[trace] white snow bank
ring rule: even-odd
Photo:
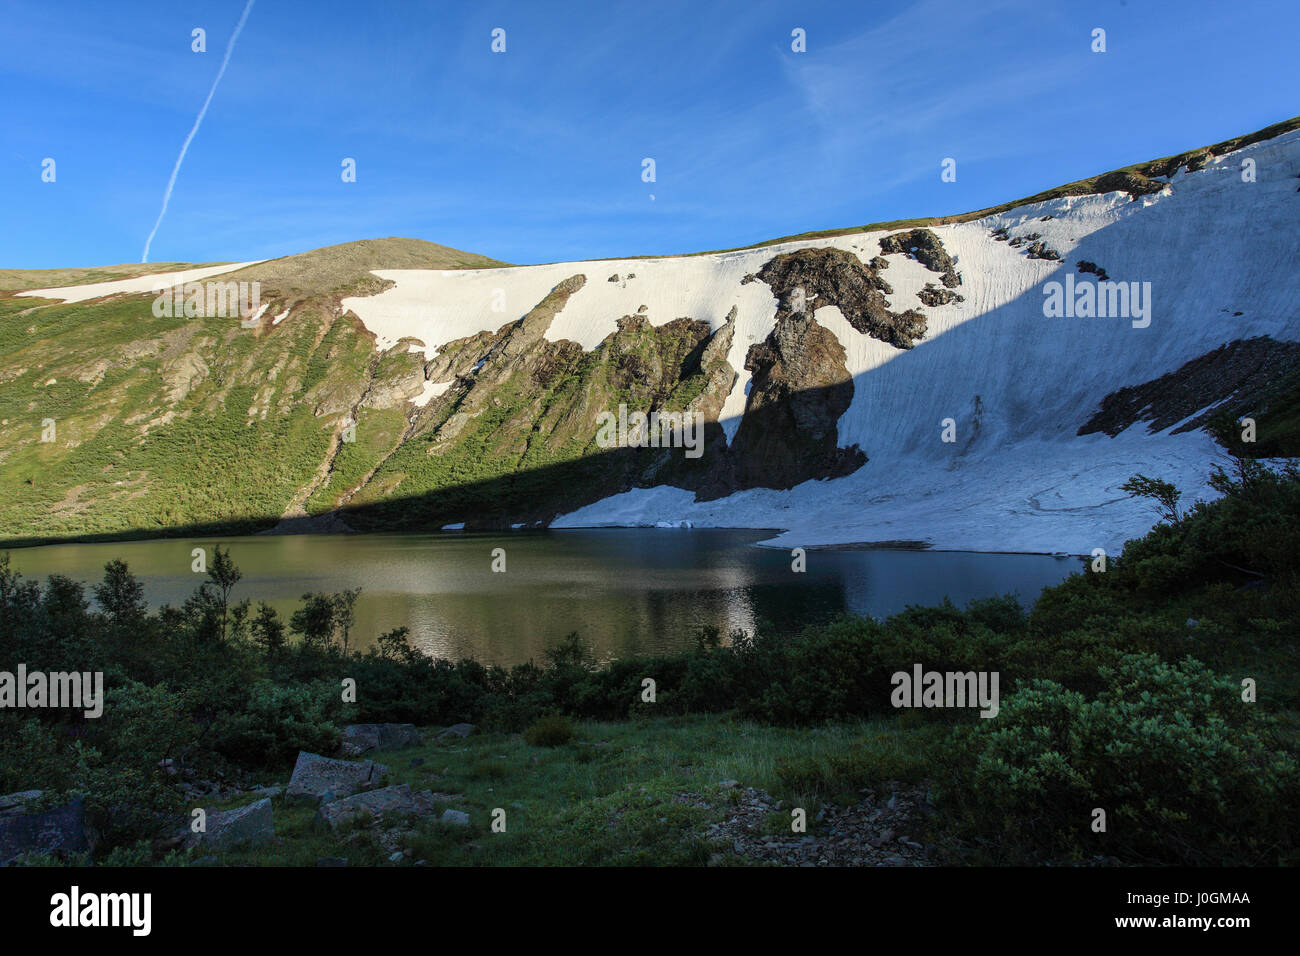
[[[422,394],[409,400],[418,407],[425,407],[431,399],[441,395],[447,391],[454,383],[450,381],[442,383],[434,383],[426,380],[423,384],[423,390]]]
[[[17,293],[18,295],[61,300],[66,303],[74,303],[105,296],[127,293],[149,293],[160,287],[199,281],[210,277],[227,273],[258,264],[267,260],[256,260],[246,262],[172,272],[164,272],[122,280],[46,289],[30,290]]]

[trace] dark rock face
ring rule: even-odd
[[[1027,258],[1053,261],[1057,261],[1061,258],[1058,252],[1048,247],[1041,241],[1036,241],[1029,246],[1026,252]]]
[[[1081,260],[1076,264],[1076,268],[1079,274],[1089,273],[1097,275],[1099,281],[1110,281],[1105,269],[1090,261],[1086,260]]]
[[[737,489],[759,486],[784,489],[814,478],[831,478],[851,473],[868,460],[859,447],[839,448],[837,422],[852,401],[854,386],[845,364],[845,351],[834,334],[818,324],[809,312],[793,313],[782,310],[768,339],[750,349],[745,365],[753,374],[745,412],[732,444],[717,463],[713,477],[697,494],[701,501],[721,497]]]
[[[93,851],[94,839],[86,817],[83,801],[79,798],[64,806],[41,813],[28,814],[20,812],[10,812],[0,815],[0,866],[6,866],[29,855],[55,855],[63,859],[72,854],[88,854]]]
[[[1211,405],[1229,401],[1245,409],[1268,392],[1272,384],[1300,373],[1300,343],[1278,342],[1267,335],[1250,339],[1236,340],[1211,351],[1185,364],[1178,369],[1143,384],[1123,388],[1105,397],[1100,408],[1078,431],[1079,435],[1101,432],[1113,437],[1139,421],[1149,422],[1151,431],[1160,431],[1175,425],[1200,411],[1199,415],[1178,426],[1174,433],[1191,431],[1205,426],[1219,409],[1206,409]]]
[[[964,297],[947,288],[940,288],[931,283],[926,283],[925,287],[918,293],[918,298],[924,304],[930,307],[942,306],[954,302],[964,302]]]
[[[904,254],[919,262],[932,272],[940,273],[941,281],[946,288],[955,288],[961,284],[961,277],[956,271],[956,263],[947,252],[938,236],[929,229],[915,229],[910,231],[891,235],[879,240],[883,255]]]
[[[910,348],[925,335],[925,318],[919,311],[891,312],[885,297],[893,291],[871,266],[865,265],[853,253],[833,248],[810,249],[778,255],[766,263],[756,275],[770,287],[785,311],[800,312],[826,305],[836,305],[854,329],[901,349]]]

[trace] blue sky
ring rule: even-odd
[[[519,263],[719,249],[810,230],[977,209],[1092,174],[1256,130],[1300,112],[1300,71],[1294,67],[1300,12],[1296,0],[1145,2],[1139,0],[859,2],[416,3],[256,1],[180,173],[149,260],[208,261],[267,258],[360,238],[411,235]],[[93,3],[0,3],[0,267],[44,268],[139,261],[176,158],[216,75],[245,0]],[[190,52],[192,28],[207,29],[207,53]],[[941,182],[940,162],[957,159],[957,182]],[[506,53],[491,53],[491,30],[506,29]],[[1091,52],[1091,30],[1106,29],[1107,52]],[[355,184],[340,179],[344,156],[358,163]],[[806,30],[807,53],[790,50],[794,28]],[[655,158],[657,182],[642,182],[644,157]],[[45,157],[56,161],[56,182],[40,181]]]

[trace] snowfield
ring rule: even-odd
[[[1189,500],[1214,496],[1204,481],[1220,451],[1204,433],[1150,433],[1142,422],[1116,437],[1076,435],[1106,395],[1124,386],[1147,382],[1231,340],[1263,335],[1300,340],[1300,131],[1217,158],[1196,174],[1180,170],[1162,192],[1133,200],[1125,193],[1066,198],[1021,207],[974,222],[931,227],[957,262],[964,303],[922,307],[915,295],[938,275],[902,255],[887,256],[891,309],[922,308],[929,326],[924,340],[906,352],[854,331],[835,306],[818,307],[815,318],[843,343],[855,387],[853,402],[839,422],[840,445],[858,444],[871,460],[851,476],[778,491],[755,489],[703,504],[681,489],[662,487],[619,494],[563,516],[552,526],[721,526],[789,529],[767,543],[783,547],[908,540],[943,549],[1087,553],[1100,546],[1112,555],[1156,520],[1151,504],[1129,498],[1117,487],[1137,471],[1176,482]],[[749,374],[743,369],[746,352],[772,330],[777,303],[765,283],[740,281],[777,254],[803,247],[833,246],[855,252],[864,262],[879,254],[881,231],[706,256],[568,263],[478,271],[378,271],[397,285],[380,295],[343,301],[388,349],[405,336],[419,339],[429,357],[450,340],[496,328],[530,310],[557,282],[580,272],[588,279],[551,324],[548,339],[571,339],[589,350],[615,330],[617,319],[644,307],[654,325],[685,316],[721,327],[734,307],[737,327],[728,361],[740,373],[722,414],[729,440],[744,410]],[[1114,282],[1151,282],[1151,325],[1136,329],[1128,318],[1045,318],[1043,284],[1063,279],[1081,259],[1099,264]],[[1037,260],[989,235],[999,227],[1015,238],[1036,232],[1061,261]],[[956,442],[941,442],[942,421],[955,421]],[[1256,163],[1256,182],[1242,181],[1242,160]]]

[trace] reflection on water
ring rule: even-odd
[[[192,548],[226,544],[244,575],[232,599],[267,600],[287,619],[305,592],[361,587],[354,641],[364,648],[382,632],[405,624],[417,646],[431,654],[507,665],[540,657],[544,648],[576,630],[602,659],[672,651],[689,645],[700,626],[788,631],[847,612],[884,617],[912,604],[934,604],[949,596],[960,605],[975,597],[1015,592],[1029,605],[1043,586],[1060,582],[1079,564],[1046,556],[903,551],[808,551],[806,573],[792,573],[790,552],[752,546],[769,533],[742,530],[602,529],[503,534],[269,536],[61,545],[12,551],[13,568],[32,578],[57,573],[90,583],[99,579],[104,563],[119,556],[143,582],[150,603],[179,605],[204,578],[190,570]],[[506,572],[491,571],[494,548],[506,550]]]

